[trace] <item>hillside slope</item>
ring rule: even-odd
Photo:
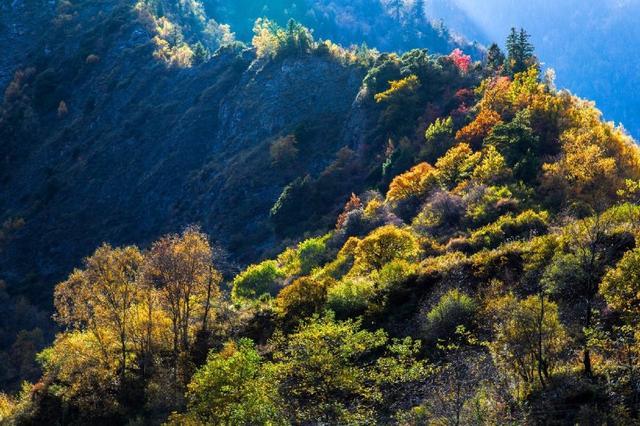
[[[269,213],[270,232],[279,238],[295,237],[280,253],[231,275],[204,228],[190,226],[143,246],[102,244],[55,288],[53,302],[60,331],[51,345],[34,356],[35,330],[21,332],[10,352],[26,366],[33,355],[43,370],[17,394],[0,394],[0,419],[17,425],[53,422],[77,424],[420,424],[634,424],[638,422],[640,267],[640,150],[623,130],[603,121],[593,104],[554,87],[551,76],[542,74],[525,31],[511,35],[507,58],[494,48],[488,60],[476,63],[458,50],[444,57],[415,49],[401,56],[347,51],[329,43],[314,43],[306,29],[291,22],[285,30],[263,22],[255,43],[258,61],[229,53],[243,65],[228,93],[216,85],[221,97],[218,126],[197,129],[212,138],[226,164],[211,159],[180,188],[186,204],[195,195],[197,211],[214,202],[235,204],[242,236],[264,235],[263,215],[251,207],[276,199]],[[268,144],[250,143],[244,137],[267,137],[289,121],[280,118],[285,100],[298,106],[288,117],[306,122]],[[353,104],[312,88],[301,74],[337,91],[353,83]],[[169,135],[185,135],[190,113],[163,130]],[[188,167],[191,161],[173,163],[178,141],[160,154],[178,167]],[[287,185],[278,198],[272,169],[276,168]],[[304,99],[330,99],[332,107],[304,103]],[[226,225],[222,206],[214,208],[216,224]],[[313,227],[329,229],[324,234],[304,235]],[[346,201],[340,213],[334,208],[336,197]],[[212,58],[224,66],[223,51]],[[341,121],[326,121],[342,110]],[[306,87],[304,96],[288,90]],[[175,78],[193,71],[185,67]]]
[[[357,147],[359,137],[347,126],[365,70],[358,66],[343,64],[329,56],[290,58],[279,61],[255,61],[255,53],[232,48],[220,52],[205,64],[189,68],[169,67],[153,58],[152,36],[130,9],[118,5],[88,31],[61,30],[65,35],[84,39],[81,52],[71,48],[68,40],[53,55],[38,58],[38,66],[21,72],[16,78],[18,93],[5,99],[2,156],[5,162],[2,179],[2,220],[19,217],[26,220],[3,256],[4,279],[12,284],[29,273],[57,278],[61,267],[67,269],[105,239],[117,244],[148,241],[166,231],[179,229],[189,223],[201,223],[226,245],[237,234],[242,236],[234,253],[253,259],[265,248],[251,246],[269,244],[268,213],[293,173],[271,166],[268,146],[276,139],[306,127],[305,140],[298,141],[304,165],[293,175],[320,174],[343,145]],[[268,232],[260,234],[245,232],[242,226],[264,227]],[[57,112],[61,101],[67,108],[63,116]],[[29,288],[35,296],[40,290]]]

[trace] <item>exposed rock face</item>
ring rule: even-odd
[[[178,231],[185,225],[196,222],[243,261],[254,260],[277,242],[268,220],[269,211],[286,185],[298,176],[317,175],[334,160],[340,147],[358,145],[365,123],[354,124],[361,106],[356,100],[365,71],[359,66],[345,66],[330,56],[303,56],[274,61],[255,61],[252,50],[219,52],[209,63],[189,69],[171,69],[153,59],[149,33],[125,10],[113,8],[101,24],[79,35],[96,38],[96,45],[42,59],[30,81],[33,86],[44,80],[54,82],[52,90],[29,101],[38,118],[21,130],[3,131],[13,139],[1,147],[3,158],[12,158],[1,183],[0,220],[21,217],[26,221],[5,249],[1,262],[2,276],[16,292],[27,291],[44,301],[50,300],[50,286],[104,241],[117,245],[131,243],[145,244],[166,232]],[[271,164],[269,145],[278,137],[299,133],[297,165],[290,169]],[[107,37],[107,30],[115,19],[119,25],[114,37]],[[55,111],[62,100],[69,111],[62,116]],[[19,149],[28,132],[30,138],[27,149]],[[84,60],[89,53],[99,57],[99,61]],[[35,282],[23,280],[31,274]]]

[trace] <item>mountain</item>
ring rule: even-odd
[[[506,51],[469,44],[424,19],[421,1],[341,2],[117,0],[15,1],[3,9],[2,44],[21,47],[1,62],[7,82],[0,111],[0,303],[0,423],[14,425],[51,424],[280,424],[634,424],[638,422],[640,251],[640,149],[624,130],[605,121],[592,103],[556,87],[552,74],[544,70],[525,29],[508,34]]]
[[[274,235],[264,226],[269,210],[292,175],[319,175],[342,146],[357,150],[363,133],[366,123],[356,122],[360,105],[355,102],[365,70],[361,67],[336,63],[329,58],[290,60],[284,65],[252,64],[255,55],[239,46],[220,51],[215,57],[198,66],[166,66],[167,61],[180,61],[180,50],[156,46],[156,41],[185,46],[199,42],[210,52],[234,39],[228,27],[206,17],[203,7],[172,6],[171,2],[150,2],[151,17],[132,11],[128,2],[61,3],[54,9],[50,1],[7,4],[4,44],[33,42],[32,48],[12,49],[19,56],[3,58],[21,66],[5,94],[2,156],[4,160],[2,222],[23,219],[26,225],[13,235],[14,242],[5,254],[4,279],[15,288],[27,275],[44,289],[104,239],[117,243],[149,241],[159,234],[193,222],[201,223],[242,260],[255,259],[274,243]],[[270,142],[298,131],[306,166],[295,172],[280,173],[263,160]],[[207,5],[223,18],[235,20],[247,40],[253,20],[264,7],[235,4],[226,8],[212,3]],[[433,42],[435,51],[448,51],[456,45],[424,21],[421,28],[431,31],[423,43]],[[344,6],[316,4],[313,16],[325,13],[311,22],[335,22],[335,13],[344,18]],[[384,16],[379,22],[370,21],[382,10],[363,16],[353,15],[354,21],[416,33]],[[48,35],[28,37],[28,29],[14,15],[37,27],[50,26]],[[330,25],[325,32],[337,31],[344,41],[357,40],[361,30],[339,31]],[[385,40],[402,43],[400,30],[397,38],[369,39],[372,45]],[[258,233],[243,229],[250,215]],[[226,214],[229,205],[237,205],[239,214]],[[244,176],[257,170],[268,176]],[[237,162],[251,163],[240,171]],[[33,291],[48,300],[47,292]],[[64,104],[64,117],[57,111]],[[11,73],[5,65],[3,76]],[[166,62],[154,60],[154,54]]]
[[[482,54],[481,46],[449,32],[446,26],[426,20],[424,2],[370,1],[356,1],[312,0],[294,1],[288,0],[270,1],[243,0],[235,2],[209,0],[204,2],[207,11],[219,21],[229,23],[240,40],[251,40],[253,24],[257,18],[268,17],[283,25],[290,19],[294,19],[311,29],[316,37],[322,39],[329,39],[344,46],[355,44],[364,44],[382,51],[405,51],[415,48],[426,48],[437,53],[448,53],[456,47],[461,48],[473,54],[479,59]]]
[[[210,17],[202,4],[167,1],[132,2],[115,0],[60,2],[34,0],[3,3],[0,41],[11,54],[3,56],[1,75],[6,88],[0,114],[0,193],[0,246],[0,278],[8,303],[2,348],[13,346],[17,330],[45,330],[40,345],[51,337],[52,329],[47,319],[54,286],[101,243],[147,245],[164,233],[176,232],[190,224],[198,224],[238,262],[247,263],[275,253],[305,232],[325,232],[351,192],[363,188],[378,160],[378,147],[386,143],[385,135],[378,130],[379,107],[363,93],[362,82],[378,54],[364,47],[348,49],[311,40],[276,59],[240,42],[229,26]],[[412,32],[412,22],[399,23],[372,13],[367,18],[398,32],[398,39]],[[425,21],[419,27],[431,34],[435,49],[452,49],[457,44]],[[310,194],[300,207],[281,196],[302,183]],[[235,16],[248,44],[253,26],[253,11],[240,20],[237,8]],[[285,209],[297,210],[281,223],[270,213],[280,198]],[[5,380],[17,383],[20,368],[7,365]],[[217,10],[220,17],[231,19],[232,13]],[[361,34],[355,29],[342,39]],[[307,29],[295,29],[306,36]],[[321,22],[331,22],[333,14]]]

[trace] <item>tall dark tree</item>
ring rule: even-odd
[[[193,46],[193,52],[194,64],[196,65],[204,63],[208,61],[211,55],[207,48],[199,41]]]
[[[522,27],[519,32],[514,28],[512,28],[506,42],[507,52],[508,53],[506,70],[511,76],[526,70],[535,63],[534,52],[534,48],[530,41],[530,36]]]
[[[505,55],[497,44],[493,43],[489,48],[487,53],[486,60],[486,65],[489,71],[493,72],[497,72],[501,70],[504,66],[505,59]]]

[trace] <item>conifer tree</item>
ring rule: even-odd
[[[505,58],[504,54],[496,43],[493,43],[489,48],[487,54],[486,61],[487,67],[490,71],[495,72],[499,70],[504,66]]]
[[[534,48],[530,41],[530,36],[522,27],[519,32],[513,27],[507,39],[506,45],[508,54],[507,61],[507,71],[511,76],[524,71],[533,64],[533,58]]]

